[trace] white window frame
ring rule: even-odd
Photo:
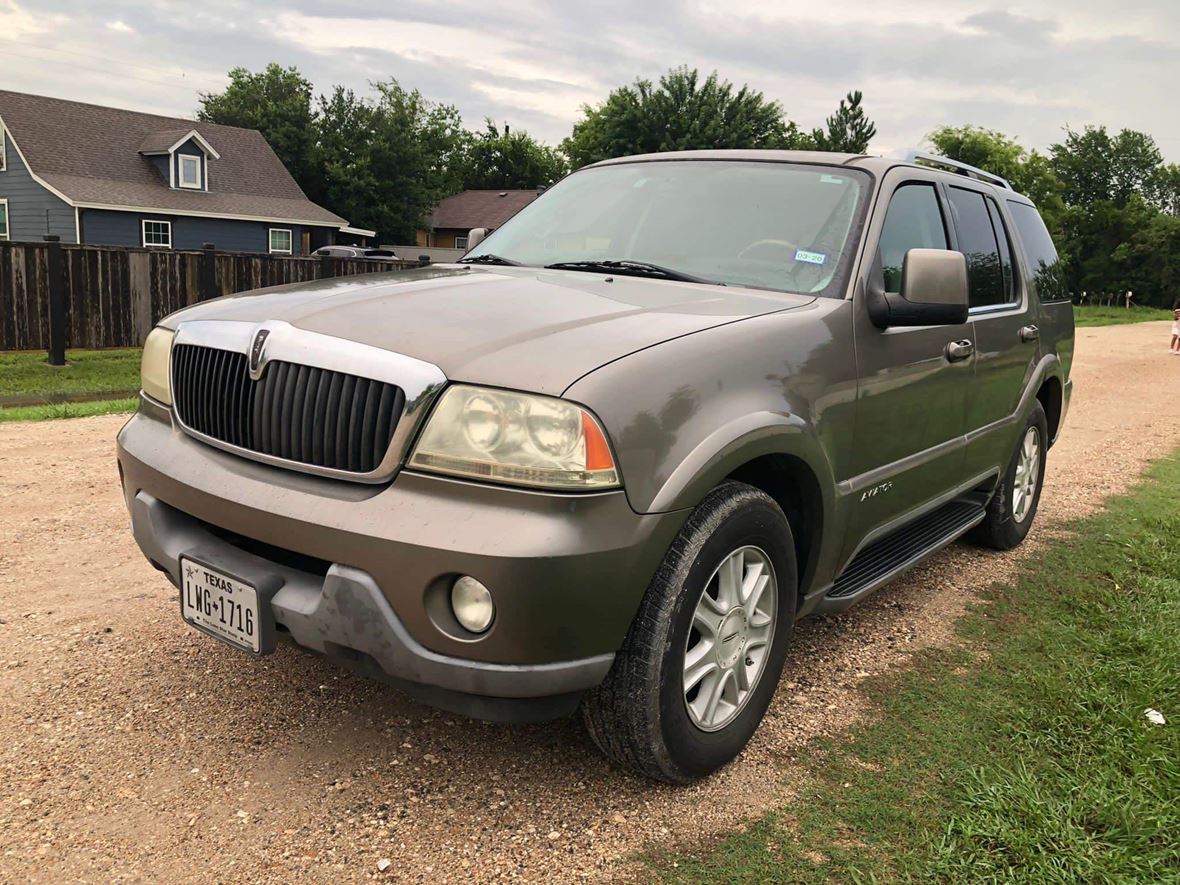
[[[7,241],[11,240],[11,220],[9,210],[8,198],[0,198],[0,208],[3,208],[4,224],[3,231],[0,235],[0,241]]]
[[[454,248],[458,249],[462,249],[466,250],[468,246],[469,237],[460,237],[456,236],[454,240],[455,244]]]
[[[289,228],[270,228],[268,231],[268,253],[273,254],[292,255],[294,243],[293,230]],[[273,238],[275,233],[285,233],[288,238],[288,248],[284,250],[275,248]]]
[[[177,154],[177,166],[179,177],[178,187],[185,189],[203,189],[202,180],[202,164],[200,156],[188,154]],[[190,183],[186,182],[184,175],[185,161],[190,159],[196,163],[196,180]]]
[[[172,237],[172,223],[169,221],[165,221],[157,219],[141,219],[141,243],[144,248],[163,249],[171,249],[173,240]],[[167,232],[167,243],[148,243],[147,238],[147,227],[148,223],[164,225]]]

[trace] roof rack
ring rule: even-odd
[[[915,149],[911,149],[900,153],[899,158],[908,163],[924,163],[943,167],[960,174],[990,183],[1009,190],[1014,190],[1011,184],[1004,178],[968,164],[939,155]]]

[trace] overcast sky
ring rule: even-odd
[[[199,92],[223,89],[226,69],[239,65],[258,70],[271,60],[298,67],[323,92],[336,82],[366,92],[368,82],[392,76],[434,100],[456,104],[471,129],[487,115],[555,144],[568,133],[582,103],[602,101],[611,88],[641,76],[654,78],[671,65],[688,64],[764,91],[805,128],[820,124],[845,92],[859,87],[879,131],[871,150],[882,152],[917,144],[937,125],[975,123],[1016,135],[1025,146],[1043,148],[1061,137],[1062,127],[1095,123],[1146,130],[1155,137],[1168,160],[1180,161],[1180,0],[1018,0],[1006,4],[989,0],[664,0],[564,3],[523,0],[412,0],[349,2],[203,0],[183,3],[158,0],[0,0],[0,87],[173,115],[193,115]]]

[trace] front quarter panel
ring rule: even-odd
[[[783,454],[802,460],[813,473],[823,496],[825,539],[841,536],[834,491],[850,463],[857,379],[852,343],[850,302],[819,298],[806,306],[734,323],[660,344],[605,366],[573,383],[564,396],[587,405],[601,418],[614,445],[629,503],[639,513],[661,512],[694,507],[714,487],[741,466],[764,455]]]

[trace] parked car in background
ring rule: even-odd
[[[364,259],[365,248],[342,245],[333,245],[331,246],[324,246],[315,250],[312,255],[316,257],[326,257],[356,259]]]
[[[606,161],[568,176],[475,246],[459,263],[334,282],[331,300],[318,282],[197,304],[163,319],[145,344],[140,409],[118,435],[119,468],[135,537],[145,556],[177,586],[181,614],[190,625],[256,657],[287,641],[394,684],[433,705],[487,719],[544,719],[580,711],[594,741],[615,762],[657,779],[684,783],[717,769],[740,753],[771,703],[798,618],[845,609],[959,536],[1002,550],[1022,542],[1036,516],[1048,451],[1061,430],[1070,398],[1074,321],[1052,242],[1034,205],[1002,180],[960,163],[918,154],[892,159],[804,152],[715,151],[660,154]]]
[[[368,260],[375,261],[396,261],[400,259],[392,249],[376,248],[365,249],[364,257]]]
[[[342,245],[323,246],[311,253],[316,257],[325,256],[362,260],[383,261],[397,261],[398,257],[394,251],[390,249],[361,247]]]

